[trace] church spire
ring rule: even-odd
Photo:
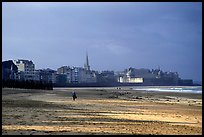
[[[88,53],[86,51],[86,61],[85,66],[84,64],[85,69],[90,71],[89,61],[88,58]]]

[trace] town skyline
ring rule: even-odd
[[[62,3],[4,3],[2,5],[2,14],[3,18],[2,25],[2,60],[25,59],[32,60],[36,65],[36,69],[45,68],[50,68],[55,70],[61,66],[76,66],[83,67],[85,62],[86,52],[88,52],[89,58],[89,62],[91,69],[100,71],[105,70],[121,71],[130,67],[139,68],[156,69],[159,67],[165,71],[178,72],[180,77],[187,79],[192,79],[195,81],[202,81],[202,7],[202,3],[198,2],[176,3],[172,2],[168,3],[136,3]]]
[[[91,70],[89,65],[88,54],[86,56],[86,61],[83,67],[78,67],[62,66],[55,70],[49,68],[45,69],[36,69],[33,61],[31,60],[20,59],[16,60],[8,60],[2,62],[2,80],[9,85],[9,81],[23,82],[24,81],[33,81],[47,83],[51,83],[55,86],[95,86],[128,86],[132,85],[155,86],[184,86],[201,85],[201,84],[191,79],[184,79],[179,76],[178,72],[165,72],[159,68],[150,70],[151,69],[140,69],[131,67],[119,72],[110,71],[110,70],[101,71]]]
[[[31,60],[23,59],[7,60],[2,62],[10,61],[15,62],[23,61],[32,63],[34,66],[30,65],[33,67],[33,72],[28,72],[31,73],[37,73],[34,71],[42,71],[49,72],[50,74],[50,70],[52,73],[55,72],[59,73],[64,74],[68,73],[65,71],[73,69],[72,70],[80,69],[89,72],[98,73],[102,74],[103,73],[110,73],[116,76],[122,74],[123,76],[125,71],[127,74],[129,70],[129,72],[136,70],[140,70],[137,72],[132,72],[134,76],[135,74],[139,76],[141,72],[144,73],[144,70],[146,74],[147,73],[152,74],[156,72],[156,76],[157,75],[160,73],[164,74],[171,77],[170,75],[175,75],[172,77],[178,77],[177,78],[182,80],[183,78],[180,76],[178,72],[174,71],[166,71],[161,69],[160,66],[157,68],[136,68],[131,66],[122,70],[114,71],[116,70],[96,70],[89,68],[91,67],[89,63],[88,53],[86,51],[86,60],[84,64],[84,66],[76,66],[64,65],[60,66],[55,69],[51,68],[36,68],[36,64]],[[202,82],[200,81],[196,81],[192,79],[185,79],[183,79],[189,81],[188,80],[192,81],[195,84],[200,84],[201,86]],[[13,70],[13,66],[12,64],[10,70]],[[143,74],[141,76],[142,78],[144,74]],[[20,69],[22,69],[21,66]],[[136,78],[139,79],[141,78]],[[120,81],[119,78],[118,80]],[[127,75],[126,73],[125,75]]]

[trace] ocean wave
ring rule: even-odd
[[[202,87],[187,87],[189,88],[183,87],[171,87],[167,88],[157,87],[141,88],[137,88],[139,87],[135,88],[132,89],[136,90],[140,90],[149,91],[153,91],[168,92],[177,92],[192,93],[197,93],[202,94]]]

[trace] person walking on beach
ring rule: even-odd
[[[74,102],[77,97],[75,91],[74,92],[73,90],[72,95]]]

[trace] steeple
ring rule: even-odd
[[[90,69],[88,57],[88,53],[86,51],[86,62],[84,66],[85,69],[90,71]]]

